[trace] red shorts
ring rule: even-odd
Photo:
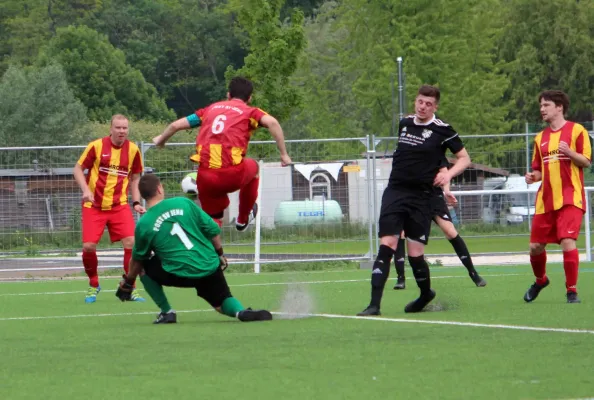
[[[197,183],[198,197],[201,206],[204,211],[211,216],[221,216],[217,218],[222,218],[222,214],[229,205],[229,201],[228,194],[239,190],[248,184],[258,175],[259,169],[258,163],[254,160],[249,158],[244,158],[240,164],[225,168],[215,169],[199,168],[197,175]]]
[[[552,243],[560,243],[562,239],[570,238],[576,240],[579,234],[584,213],[582,209],[571,205],[567,205],[557,210],[541,214],[536,214],[533,219],[530,240],[531,243],[539,243],[543,244]]]
[[[111,210],[101,210],[97,208],[89,208],[83,207],[82,212],[82,233],[83,243],[93,243],[97,244],[100,240],[107,225],[111,242],[117,242],[124,238],[134,236],[135,222],[129,205],[120,205]]]

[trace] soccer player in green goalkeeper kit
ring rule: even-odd
[[[218,312],[245,322],[271,320],[273,315],[267,310],[245,309],[239,301],[232,296],[223,272],[227,265],[220,239],[220,228],[207,214],[190,199],[180,197],[165,199],[163,186],[157,176],[148,173],[139,180],[139,192],[146,201],[147,211],[137,224],[135,230],[135,242],[129,271],[121,282],[115,295],[122,301],[128,300],[134,288],[135,279],[139,275],[145,290],[161,310],[154,324],[177,323],[176,313],[170,305],[162,286],[195,288],[199,297],[203,298]]]

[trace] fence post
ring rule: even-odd
[[[529,124],[527,121],[525,124],[525,140],[526,162],[526,173],[530,173],[530,166],[531,162],[530,157],[530,146],[529,139],[530,129]],[[531,230],[531,226],[530,203],[530,195],[531,194],[527,193],[527,217],[529,230]]]
[[[254,265],[254,272],[259,275],[260,271],[260,264],[261,242],[261,212],[256,213],[255,228],[255,242]],[[261,209],[262,185],[264,168],[264,164],[263,160],[259,160],[259,177],[258,196],[256,202],[258,206],[258,210],[262,210]]]
[[[368,227],[369,245],[369,257],[370,261],[373,261],[374,254],[373,235],[373,220],[374,216],[373,212],[372,195],[373,186],[371,184],[371,173],[370,150],[370,137],[371,136],[367,135],[365,144],[366,148],[366,175],[365,182],[366,180],[367,198]]]
[[[376,169],[376,144],[375,133],[372,136],[372,173],[373,179],[372,177],[373,199],[373,221],[375,228],[375,239],[376,245],[375,249],[379,252],[379,237],[377,217],[377,181],[376,176],[377,178]]]
[[[585,193],[585,237],[586,255],[586,259],[588,262],[592,261],[591,248],[591,239],[590,228],[591,230],[590,221],[590,201],[589,196],[590,192],[586,188]]]

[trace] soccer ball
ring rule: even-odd
[[[197,176],[196,172],[189,173],[182,179],[181,184],[182,191],[190,198],[196,198],[198,193],[197,188],[196,180]]]

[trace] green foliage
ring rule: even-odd
[[[105,36],[85,26],[77,27],[59,28],[55,37],[43,51],[37,63],[43,65],[54,62],[59,62],[67,73],[68,79],[76,95],[87,108],[90,119],[98,121],[108,121],[113,114],[121,113],[134,118],[141,118],[154,121],[172,119],[174,115],[159,97],[154,87],[147,83],[139,71],[126,64],[124,53],[111,45]]]
[[[290,78],[296,69],[298,57],[305,45],[303,25],[304,19],[303,13],[297,9],[293,11],[290,21],[286,23],[280,22],[280,13],[285,0],[230,0],[229,9],[237,18],[238,26],[246,35],[246,43],[249,53],[244,61],[244,66],[238,70],[230,66],[225,75],[228,81],[234,76],[241,75],[253,80],[256,92],[253,98],[255,104],[281,120],[287,119],[293,110],[300,105],[300,98],[298,89],[290,84]]]
[[[508,27],[499,40],[499,55],[504,61],[509,62],[508,72],[511,86],[505,97],[515,104],[510,109],[510,116],[517,122],[516,127],[523,130],[523,121],[535,122],[539,120],[539,110],[537,99],[539,92],[548,89],[559,89],[568,93],[572,102],[569,114],[571,118],[580,121],[593,119],[592,106],[594,99],[594,67],[591,62],[591,56],[594,51],[594,31],[592,23],[594,16],[594,3],[590,1],[560,0],[549,0],[545,2],[534,0],[511,0],[505,9],[504,18],[508,23]]]
[[[3,146],[37,146],[79,143],[88,137],[88,130],[84,127],[87,119],[85,108],[69,88],[65,73],[59,65],[49,65],[41,68],[25,69],[14,67],[9,68],[0,81],[0,141]]]

